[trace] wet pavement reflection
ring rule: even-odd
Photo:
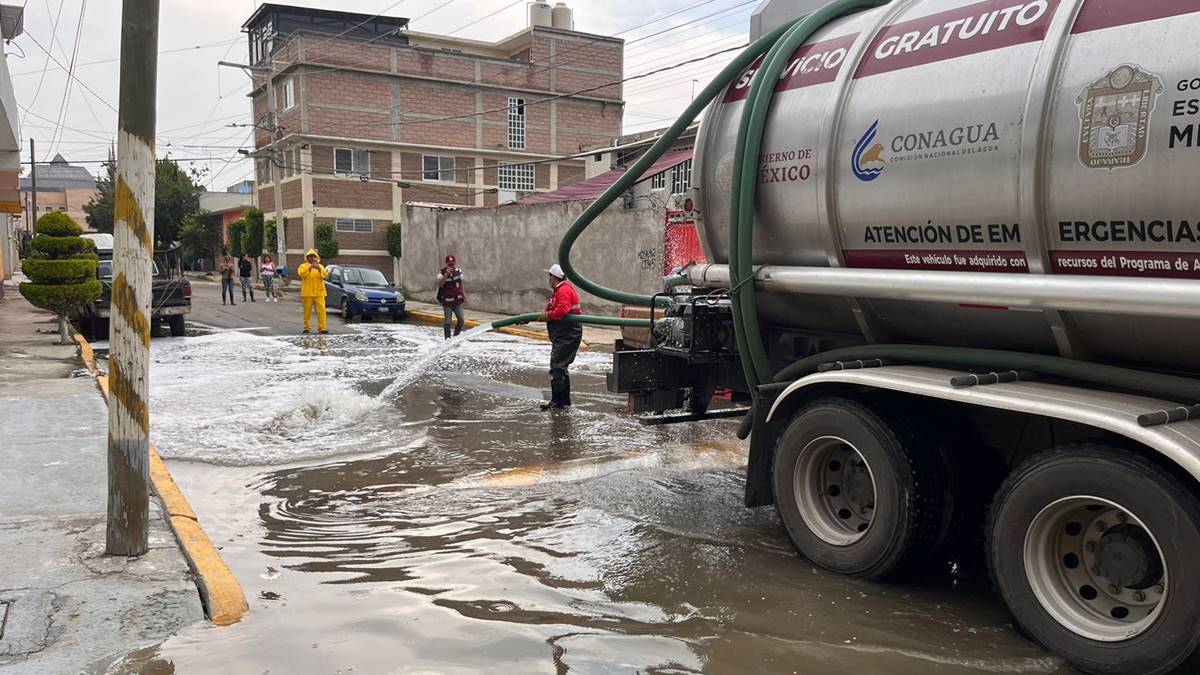
[[[152,391],[155,442],[251,601],[251,612],[240,624],[226,628],[197,627],[157,647],[137,652],[97,670],[157,673],[624,673],[1067,673],[1059,661],[1015,634],[975,568],[955,577],[938,570],[909,585],[872,584],[825,573],[795,555],[772,509],[747,510],[741,505],[745,451],[734,435],[736,421],[647,428],[618,409],[624,400],[603,390],[609,356],[584,352],[573,371],[578,405],[566,413],[543,414],[537,406],[546,383],[547,345],[491,334],[444,354],[421,374],[407,369],[441,347],[440,330],[399,325],[359,327],[353,335],[300,339],[225,333],[155,343]],[[410,381],[390,403],[377,397],[397,377]]]

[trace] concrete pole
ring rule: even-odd
[[[112,305],[109,374],[110,388],[108,448],[108,496],[106,554],[120,556],[138,556],[148,551],[149,501],[149,421],[148,390],[154,227],[156,94],[159,0],[124,0],[121,27],[120,77],[117,164],[115,194]]]
[[[282,169],[277,149],[277,142],[280,129],[274,77],[273,57],[269,56],[267,72],[268,104],[268,126],[271,135],[271,139],[269,148],[275,207],[275,218],[277,237],[277,265],[286,267],[286,225],[283,214],[281,181],[282,177]],[[294,277],[294,273],[289,270],[289,278]]]
[[[36,160],[34,139],[30,137],[30,153],[31,175],[31,218],[26,227],[28,231],[32,233],[36,225],[37,215],[37,192],[36,169]]]

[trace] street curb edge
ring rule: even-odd
[[[162,502],[172,529],[195,576],[203,604],[211,622],[218,627],[236,623],[248,612],[249,608],[243,589],[198,521],[197,516],[170,473],[155,447],[151,444],[149,451],[150,464],[149,469],[152,485]],[[85,366],[95,379],[106,402],[109,395],[108,377],[98,372],[94,349],[82,335],[73,333]]]

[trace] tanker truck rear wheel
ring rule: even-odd
[[[794,545],[804,557],[831,571],[868,579],[881,579],[901,573],[930,556],[937,549],[948,528],[951,501],[947,489],[944,468],[939,466],[932,451],[913,428],[898,419],[892,420],[860,402],[843,398],[826,398],[815,401],[798,412],[778,439],[773,466],[773,479],[777,509]]]
[[[996,586],[1020,627],[1030,637],[1085,672],[1098,674],[1137,673],[1144,675],[1200,672],[1200,502],[1180,479],[1150,461],[1127,450],[1100,444],[1081,444],[1054,450],[1033,458],[1014,470],[998,491],[988,522],[988,562]]]

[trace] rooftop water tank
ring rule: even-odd
[[[552,27],[557,29],[570,30],[574,30],[573,14],[573,10],[563,2],[559,2],[552,8]]]

